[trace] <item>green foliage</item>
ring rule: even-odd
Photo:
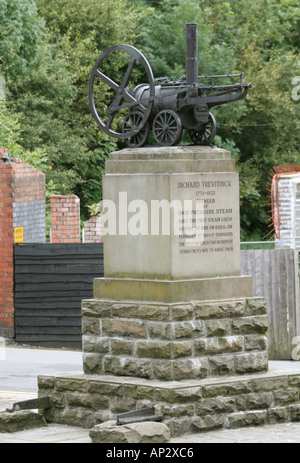
[[[212,23],[213,17],[208,21],[206,16],[207,12],[203,7],[202,3],[197,0],[166,0],[155,7],[145,8],[140,41],[140,45],[152,68],[155,77],[166,76],[175,79],[185,75],[186,69],[185,59],[186,55],[186,23],[193,22],[198,23],[198,62],[200,75],[225,74],[240,73],[243,69],[238,69],[238,63],[233,49],[221,36],[216,37]],[[224,124],[229,122],[233,124],[237,122],[245,112],[245,104],[242,100],[231,104],[213,108],[213,112],[217,119],[220,129],[220,134],[223,139],[228,139],[231,135]],[[222,84],[234,83],[232,79],[223,79],[216,83]],[[204,84],[212,81],[203,79]]]
[[[40,40],[43,34],[44,26],[44,22],[37,14],[37,8],[34,0],[0,0],[0,66],[6,75],[10,75],[23,74],[29,71]]]
[[[4,101],[0,100],[0,146],[6,148],[10,150],[10,154],[14,157],[18,157],[22,150],[21,146],[19,144],[19,140],[21,133],[21,127],[19,122],[16,116],[10,113]]]

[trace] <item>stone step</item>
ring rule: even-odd
[[[79,425],[88,428],[110,420],[116,420],[117,414],[142,408],[154,406],[157,414],[165,416],[163,423],[169,427],[172,437],[195,432],[206,431],[219,428],[233,429],[242,427],[300,421],[300,371],[290,374],[273,371],[266,373],[246,375],[242,377],[210,378],[201,380],[171,381],[144,380],[139,378],[93,375],[81,374],[77,375],[39,376],[39,397],[51,395],[52,408],[44,413],[47,422],[72,425]]]

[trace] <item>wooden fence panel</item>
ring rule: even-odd
[[[298,251],[287,249],[281,250],[249,250],[241,251],[241,267],[243,275],[253,275],[254,296],[259,296],[266,297],[268,301],[269,331],[268,337],[269,341],[269,356],[270,360],[288,360],[292,359],[293,339],[300,335],[299,311],[299,279],[298,275],[299,263]]]
[[[97,277],[103,277],[103,244],[75,244],[33,244],[15,245],[14,251],[15,267],[15,340],[24,344],[48,347],[81,347],[81,300],[93,298],[93,279]]]

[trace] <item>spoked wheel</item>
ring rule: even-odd
[[[154,119],[152,129],[154,138],[158,145],[165,146],[173,146],[181,142],[183,131],[182,126],[180,118],[174,111],[170,110],[163,110],[158,113]]]
[[[153,73],[149,63],[141,52],[132,46],[123,44],[111,47],[101,54],[95,64],[91,73],[89,84],[89,101],[92,114],[99,127],[107,134],[118,139],[129,139],[137,135],[146,123],[152,109],[153,103],[153,98],[155,93]],[[137,85],[130,86],[130,80],[135,74],[135,70],[141,71],[141,66],[143,72],[147,74],[149,89],[149,98],[145,101],[139,101],[135,96],[133,89]],[[123,131],[122,122],[129,113],[138,111],[142,115],[138,125],[133,125],[130,131]],[[125,73],[120,83],[117,83],[115,78],[110,75],[114,69],[114,63],[120,61],[120,55],[125,64]],[[105,69],[109,69],[108,73]]]
[[[143,113],[136,111],[128,114],[125,118],[123,124],[122,130],[124,134],[129,134],[136,130],[141,125],[143,118]],[[149,125],[147,121],[146,123],[137,133],[126,140],[127,145],[130,147],[139,147],[143,146],[146,142],[148,137],[149,131]]]
[[[216,134],[216,122],[215,118],[212,113],[209,113],[209,117],[207,122],[203,123],[198,129],[192,129],[188,131],[190,137],[193,143],[197,145],[207,145],[211,144]]]

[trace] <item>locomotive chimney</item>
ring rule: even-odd
[[[186,26],[186,79],[188,85],[193,85],[198,82],[198,25],[195,23],[187,23]]]

